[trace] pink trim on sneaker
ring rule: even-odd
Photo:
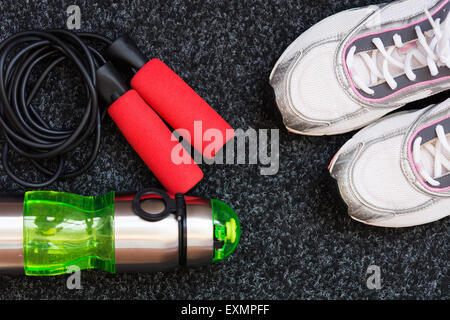
[[[417,41],[413,41],[415,42],[412,42],[407,46],[403,48],[400,49],[400,51],[404,52],[409,50],[416,45]]]
[[[430,186],[423,180],[418,171],[419,167],[415,164],[412,154],[412,148],[413,142],[416,136],[423,130],[427,128],[435,125],[449,118],[450,118],[450,116],[447,116],[434,122],[430,124],[428,124],[422,127],[416,131],[414,133],[411,137],[408,143],[408,158],[415,174],[420,183],[428,190],[434,192],[444,192],[450,190],[450,186],[445,188],[435,188]]]
[[[364,96],[357,90],[350,73],[346,61],[346,54],[350,46],[356,41],[362,38],[368,37],[387,32],[398,30],[402,30],[418,24],[427,20],[426,16],[424,19],[412,23],[408,25],[403,27],[387,29],[382,31],[361,35],[355,38],[346,45],[343,51],[343,63],[345,71],[351,87],[357,96],[363,100],[374,102],[379,102],[401,93],[406,90],[415,87],[438,82],[443,81],[450,79],[450,76],[414,84],[394,92],[392,94],[382,98],[374,99],[368,98]],[[432,15],[433,16],[438,12],[446,5],[448,4],[450,0],[446,0]]]
[[[330,169],[334,163],[334,160],[336,160],[337,156],[339,152],[339,150],[333,157],[330,162],[328,166],[328,170],[330,170]]]

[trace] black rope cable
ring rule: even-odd
[[[0,43],[0,125],[5,141],[2,152],[2,161],[4,169],[12,179],[23,186],[35,188],[47,186],[60,178],[76,177],[86,171],[94,162],[99,152],[101,135],[101,124],[106,112],[99,109],[99,100],[96,90],[96,70],[106,62],[100,52],[84,41],[97,41],[108,45],[112,43],[109,39],[96,34],[84,33],[74,33],[63,30],[46,31],[29,31],[16,34]],[[31,103],[50,72],[63,61],[70,61],[80,73],[87,96],[87,101],[82,118],[74,129],[55,129],[45,122]],[[8,159],[9,150],[12,150],[24,158],[29,159],[39,171],[50,178],[38,183],[26,181],[18,176],[11,170]],[[93,135],[94,143],[87,161],[75,171],[67,172],[63,169],[69,153],[87,141]],[[29,86],[30,78],[37,66],[45,65],[45,70],[41,73],[36,82]],[[57,162],[55,170],[44,164],[53,159]],[[31,88],[27,93],[27,86]]]

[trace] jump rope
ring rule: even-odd
[[[47,31],[33,31],[18,33],[0,43],[0,95],[1,101],[0,123],[5,142],[2,153],[3,166],[8,176],[21,185],[34,188],[48,186],[59,178],[71,178],[86,172],[93,164],[99,152],[101,141],[101,123],[107,111],[132,146],[168,191],[185,193],[202,179],[203,173],[190,156],[185,154],[182,164],[175,164],[172,160],[172,151],[179,144],[161,118],[175,129],[183,128],[190,134],[183,137],[208,158],[201,137],[196,137],[195,122],[202,121],[202,134],[209,129],[217,129],[222,133],[223,141],[214,141],[222,146],[234,136],[234,131],[202,98],[173,71],[159,59],[147,60],[133,42],[128,37],[121,37],[114,41],[100,35],[88,33],[74,33],[63,30]],[[52,70],[64,61],[72,63],[80,73],[88,98],[82,118],[75,128],[56,129],[44,121],[37,110],[31,104],[41,86]],[[11,169],[8,159],[9,149],[30,161],[41,173],[49,178],[42,182],[26,181]],[[88,159],[79,169],[72,171],[65,170],[65,163],[72,152],[90,139],[94,141]],[[128,85],[114,65],[125,66],[135,73]],[[37,81],[30,85],[30,77],[38,66],[46,66]],[[104,54],[90,43],[99,43],[105,48]],[[56,162],[56,169],[44,164],[48,159]],[[110,107],[100,108],[101,100]]]

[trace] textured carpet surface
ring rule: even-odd
[[[368,227],[350,220],[328,173],[327,165],[334,154],[352,134],[328,137],[306,137],[288,133],[283,127],[268,80],[272,67],[285,48],[301,33],[318,21],[342,10],[384,1],[380,0],[308,0],[202,1],[198,0],[106,1],[23,1],[1,0],[0,38],[4,39],[16,32],[33,29],[64,28],[67,19],[66,8],[72,3],[81,7],[81,29],[106,35],[113,38],[125,33],[132,35],[148,56],[161,58],[178,73],[235,128],[280,128],[280,171],[274,176],[260,176],[259,165],[201,165],[206,178],[189,193],[220,199],[230,204],[239,214],[242,225],[242,239],[237,251],[225,263],[194,269],[152,274],[125,274],[111,275],[100,272],[82,272],[82,290],[67,290],[65,276],[45,278],[0,275],[0,299],[77,299],[81,298],[98,299],[287,299],[398,298],[449,299],[448,219],[419,227],[397,230]],[[160,185],[125,140],[110,119],[104,121],[101,154],[89,172],[75,179],[55,183],[50,189],[85,194],[101,194],[110,190],[125,191]],[[33,103],[58,124],[70,124],[80,113],[79,101],[84,101],[84,92],[75,72],[69,66],[62,66],[62,71],[46,83]],[[369,264],[381,267],[382,290],[369,290],[366,285],[366,271]],[[0,167],[0,192],[25,191],[23,187],[13,182]],[[17,157],[16,166],[33,179],[31,165]],[[446,93],[408,107],[419,108],[447,97]]]

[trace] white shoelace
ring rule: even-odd
[[[445,66],[450,68],[450,15],[447,15],[445,22],[441,23],[440,19],[434,20],[427,9],[425,13],[433,28],[425,35],[419,26],[416,26],[417,40],[406,44],[403,43],[400,35],[395,34],[393,38],[395,45],[386,49],[380,37],[372,39],[372,43],[376,46],[377,50],[373,50],[371,56],[366,52],[361,52],[355,55],[356,46],[353,46],[348,53],[346,61],[353,80],[356,85],[367,94],[372,95],[375,93],[370,87],[379,83],[379,81],[386,81],[392,90],[397,89],[397,84],[391,71],[392,66],[403,71],[410,81],[415,81],[416,76],[413,70],[413,63],[415,63],[415,69],[428,66],[432,76],[436,76],[439,72],[438,66]],[[367,70],[362,71],[355,65],[355,56],[359,56],[363,61],[370,73],[370,83],[359,75]],[[382,56],[382,71],[379,70],[379,52]]]
[[[436,128],[437,138],[434,145],[434,147],[432,142],[421,145],[422,141],[422,137],[416,138],[413,145],[413,158],[418,172],[426,182],[435,187],[440,187],[440,182],[434,179],[441,177],[444,174],[448,174],[450,171],[450,147],[449,142],[442,125],[438,125]],[[434,174],[430,173],[431,169],[425,165],[423,152],[428,152],[434,160]]]

